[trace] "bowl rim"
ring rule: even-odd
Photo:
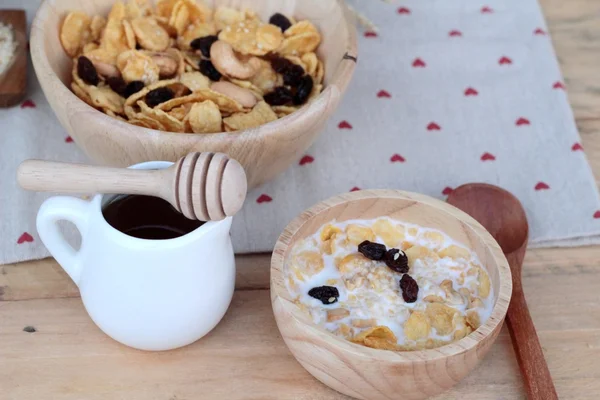
[[[277,305],[298,324],[303,324],[311,334],[321,339],[337,349],[358,356],[396,363],[419,362],[426,362],[460,354],[474,349],[501,328],[508,309],[512,293],[512,276],[508,262],[500,247],[488,231],[476,220],[461,210],[445,202],[423,194],[391,189],[372,189],[339,194],[316,204],[301,213],[288,224],[276,242],[271,259],[270,274],[270,288],[273,310],[278,327],[281,332],[279,316],[275,309]],[[436,348],[411,351],[394,351],[371,348],[353,343],[330,332],[315,324],[299,310],[297,306],[280,295],[280,290],[286,286],[280,286],[275,282],[283,282],[283,269],[290,242],[302,227],[319,214],[331,208],[361,200],[376,200],[381,198],[413,201],[433,208],[463,222],[485,245],[492,255],[498,270],[499,280],[498,297],[488,320],[476,330],[460,340]]]
[[[191,140],[215,141],[234,140],[243,136],[257,135],[263,138],[279,135],[292,127],[301,127],[306,126],[328,108],[329,99],[333,98],[339,100],[353,76],[357,61],[358,49],[356,28],[348,8],[343,0],[331,0],[341,9],[345,28],[347,32],[345,52],[332,76],[331,80],[311,103],[307,103],[293,113],[278,119],[256,127],[232,132],[200,133],[172,132],[136,126],[125,121],[118,120],[91,106],[74,94],[67,84],[63,83],[51,66],[47,57],[44,44],[44,26],[50,14],[55,13],[53,7],[56,0],[48,0],[42,2],[36,12],[31,26],[30,39],[31,44],[30,51],[35,72],[41,82],[40,72],[44,73],[44,79],[48,80],[48,86],[53,90],[57,91],[56,95],[67,96],[70,108],[76,108],[71,112],[86,111],[88,116],[100,123],[122,128],[122,134],[136,140],[154,139],[159,133],[162,140],[181,140],[187,142]],[[65,59],[70,57],[64,52]]]

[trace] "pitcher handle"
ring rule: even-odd
[[[59,196],[49,198],[43,203],[38,212],[36,222],[38,233],[43,243],[51,254],[68,274],[77,286],[81,275],[82,267],[80,251],[75,250],[66,240],[59,228],[57,222],[63,220],[72,222],[76,227],[80,233],[82,240],[82,247],[85,240],[86,230],[88,223],[90,203],[74,197]]]

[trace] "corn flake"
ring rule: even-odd
[[[431,328],[430,322],[425,314],[419,311],[413,311],[404,326],[404,333],[406,337],[411,340],[417,340],[427,338],[429,335]]]
[[[128,20],[123,20],[122,22],[128,47],[131,49],[135,49],[137,43],[135,34],[131,24]]]
[[[138,50],[129,50],[119,54],[117,58],[117,66],[121,73],[123,78],[126,82],[137,81],[142,81],[146,85],[148,85],[158,81],[160,69],[153,59],[149,56]]]
[[[119,114],[123,113],[124,98],[117,94],[113,91],[108,86],[100,85],[96,86],[88,85],[87,87],[87,91],[91,100],[93,105],[96,107],[108,109],[114,112]]]
[[[198,38],[216,34],[216,29],[213,22],[199,22],[194,24],[189,25],[184,31],[182,35],[177,37],[177,43],[178,47],[182,50],[190,50],[190,45],[191,41]]]
[[[135,36],[140,44],[145,49],[155,51],[162,51],[168,48],[170,43],[170,39],[169,35],[157,22],[153,17],[143,17],[132,20],[131,25],[135,34]]]
[[[221,113],[218,106],[214,102],[207,100],[200,103],[194,103],[191,108],[187,116],[191,128],[194,133],[211,133],[220,132],[222,129],[222,120]]]
[[[105,18],[101,16],[97,15],[95,15],[92,19],[91,21],[90,28],[92,40],[97,41],[99,41],[101,37],[103,31],[105,27],[107,22]]]
[[[140,108],[141,112],[148,117],[153,119],[157,121],[164,126],[168,131],[175,132],[183,132],[184,126],[182,122],[163,111],[155,108],[151,108],[142,101],[138,101],[137,104]]]
[[[226,27],[230,25],[234,25],[245,20],[245,15],[243,11],[240,11],[233,8],[222,6],[216,8],[214,15],[214,19],[215,25],[217,30],[222,30]]]
[[[230,131],[242,130],[256,127],[269,122],[276,120],[277,116],[268,104],[263,101],[259,101],[249,113],[236,113],[228,117],[223,120],[225,127]]]
[[[437,334],[442,336],[447,335],[453,332],[454,328],[453,321],[454,316],[457,310],[446,305],[441,303],[428,303],[427,307],[425,312],[430,322],[432,327],[436,329]]]
[[[81,12],[70,12],[66,17],[62,25],[60,36],[61,43],[65,51],[69,56],[74,57],[78,54],[81,47],[86,43],[92,39],[92,34],[90,30],[91,20],[89,16]]]

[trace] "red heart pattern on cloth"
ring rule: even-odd
[[[355,186],[356,187],[351,188],[350,191],[351,192],[359,191],[361,190],[360,188]]]
[[[530,121],[527,119],[523,117],[521,117],[516,120],[515,125],[518,126],[530,125]]]
[[[301,166],[312,163],[314,160],[314,158],[313,157],[309,155],[304,155],[299,162],[300,167]]]
[[[582,151],[584,150],[583,146],[579,143],[575,143],[571,148],[572,151]]]
[[[440,125],[434,122],[430,122],[427,126],[427,130],[429,131],[433,131],[435,130],[440,131],[441,129]]]
[[[450,187],[445,187],[442,192],[442,194],[446,196],[450,195],[453,191],[454,190]]]
[[[600,219],[600,210],[596,211],[593,215],[593,218],[596,219]]]
[[[451,30],[448,35],[451,37],[460,37],[462,36],[462,32],[458,30]]]
[[[270,196],[265,194],[262,194],[257,198],[256,202],[259,204],[265,203],[269,203],[273,200]]]
[[[34,241],[34,238],[27,232],[23,232],[25,233],[21,234],[17,241],[17,244],[22,244],[28,242],[30,243]]]
[[[492,154],[488,152],[484,152],[486,153],[483,153],[481,157],[480,156],[481,161],[492,161],[496,160],[496,157]]]
[[[488,6],[483,6],[480,11],[482,12],[480,13],[492,13],[494,12],[492,8]]]
[[[420,58],[416,58],[413,62],[412,65],[413,67],[418,68],[422,68],[426,67],[426,63],[421,59]]]
[[[512,59],[506,56],[502,56],[498,61],[499,64],[502,65],[508,65],[512,64]]]
[[[20,108],[24,109],[25,108],[36,108],[36,105],[33,100],[29,99],[27,100],[26,100],[21,104]]]
[[[71,136],[67,136],[64,141],[67,143],[72,143],[73,141],[73,140]]]
[[[539,182],[535,185],[534,189],[537,191],[543,190],[547,190],[550,189],[550,186],[544,182]]]
[[[394,154],[390,159],[391,163],[400,162],[402,163],[406,161],[405,158],[398,154]]]
[[[547,34],[542,28],[538,28],[534,30],[534,35],[545,35]]]
[[[378,34],[376,32],[372,31],[366,31],[364,34],[365,37],[367,38],[371,38],[378,37]]]
[[[464,94],[466,96],[477,96],[479,94],[477,90],[471,87],[465,89]]]
[[[563,90],[565,89],[565,85],[562,82],[558,81],[553,84],[553,89],[563,89]]]
[[[381,90],[377,93],[377,97],[380,98],[391,98],[391,94],[385,90]]]
[[[338,125],[338,128],[341,129],[351,129],[353,128],[351,124],[348,122],[344,120],[345,121],[341,121]]]
[[[409,8],[404,7],[400,7],[397,9],[397,13],[400,14],[410,14],[411,12]]]

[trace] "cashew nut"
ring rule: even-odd
[[[157,53],[151,56],[151,57],[156,64],[159,68],[159,74],[161,78],[167,78],[171,77],[176,74],[179,66],[177,61],[175,60],[169,55],[165,53]]]
[[[212,44],[210,51],[211,60],[216,69],[222,74],[230,78],[247,79],[256,74],[261,67],[259,58],[251,57],[245,62],[238,57],[229,43],[219,40],[218,40]]]
[[[91,60],[98,74],[106,78],[111,77],[119,77],[122,75],[121,74],[118,68],[114,65],[95,60]]]
[[[224,81],[219,81],[221,82],[216,82],[211,85],[210,89],[225,95],[233,99],[238,101],[243,107],[248,108],[252,108],[257,103],[257,99],[253,93],[249,90],[238,86],[232,83]]]

